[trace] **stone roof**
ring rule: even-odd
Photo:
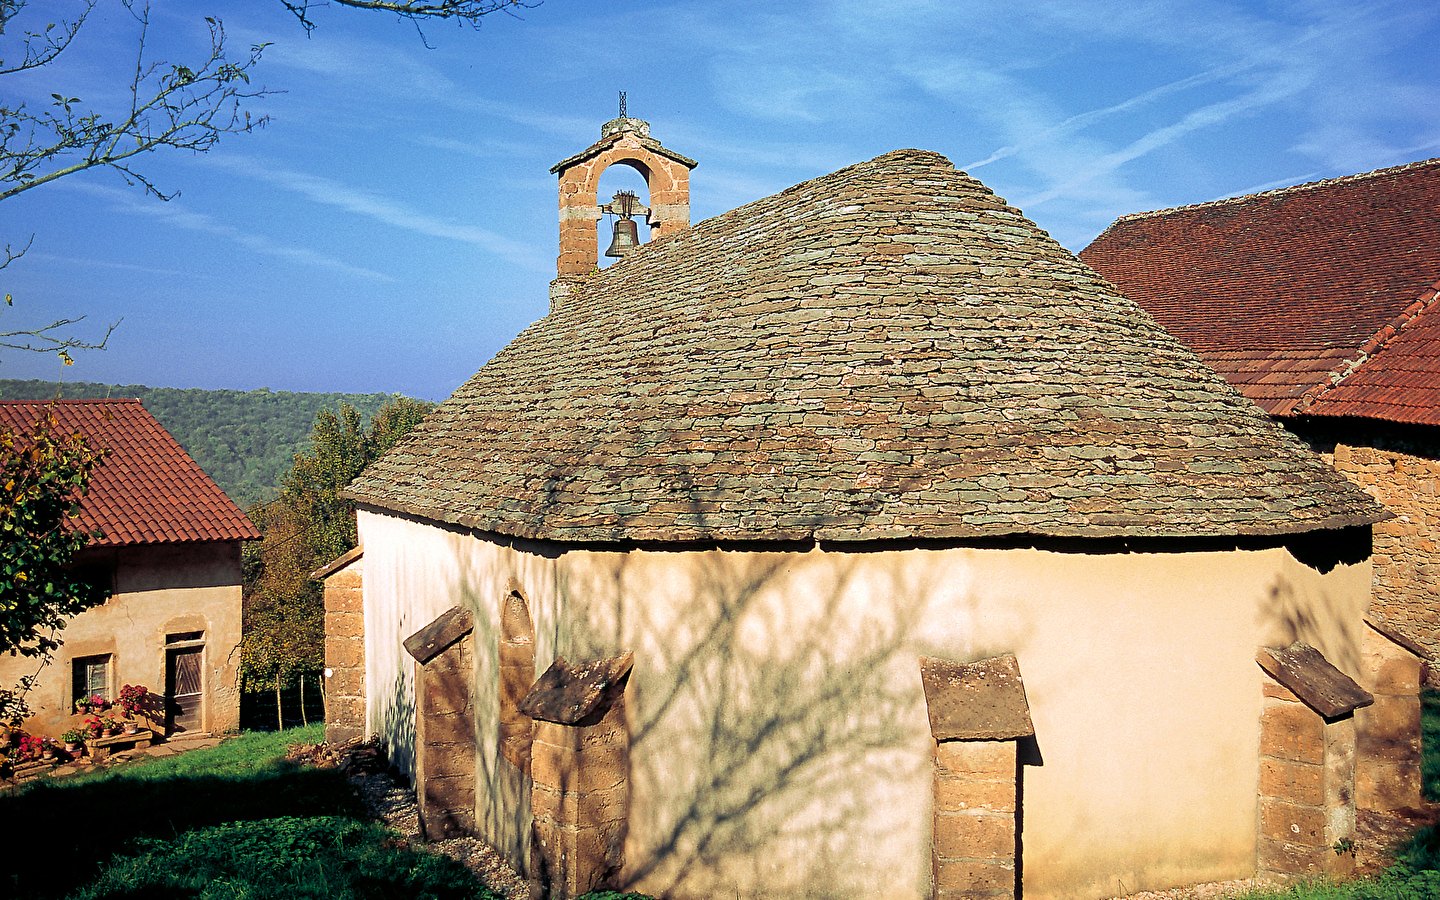
[[[1079,255],[1122,290],[1266,411],[1276,415],[1364,416],[1411,423],[1440,424],[1440,307],[1435,303],[1440,270],[1440,158],[1366,173],[1207,203],[1121,217]]]
[[[100,529],[105,537],[88,545],[94,547],[210,541],[257,540],[261,534],[232,500],[213,482],[137,399],[121,400],[0,401],[0,426],[19,434],[27,432],[52,403],[60,431],[87,435],[91,447],[110,449],[110,454],[94,472],[76,524],[84,530]]]
[[[1284,533],[1368,523],[1385,517],[1379,507],[1266,417],[1140,310],[1013,208],[937,154],[906,149],[806,182],[644,246],[607,270],[575,282],[573,293],[516,338],[395,448],[353,482],[347,495],[373,507],[512,536],[583,542],[633,541],[926,539],[1009,535],[1178,537]]]

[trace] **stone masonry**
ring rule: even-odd
[[[1259,824],[1256,867],[1260,876],[1283,880],[1295,877],[1346,877],[1354,871],[1356,736],[1354,709],[1369,702],[1369,695],[1311,648],[1297,644],[1285,650],[1262,650],[1256,659],[1265,671],[1260,733]]]
[[[1014,898],[1017,892],[1017,746],[1015,741],[938,741],[935,752],[932,863],[935,900],[958,900],[983,897]]]
[[[313,576],[324,581],[323,599],[325,611],[325,705],[326,721],[325,738],[327,742],[338,743],[365,736],[365,666],[363,598],[363,562],[361,550],[357,548],[343,555]]]
[[[477,748],[472,691],[475,669],[473,612],[456,605],[404,640],[402,645],[418,664],[416,675],[416,759],[415,774],[421,829],[427,839],[433,841],[475,832]]]
[[[935,739],[933,796],[932,863],[935,900],[970,900],[974,898],[1015,898],[1021,879],[1018,740],[1034,735],[1016,657],[1008,655],[965,664],[921,657],[920,665],[932,735]]]
[[[417,797],[422,829],[428,841],[441,840],[475,831],[475,808],[476,746],[471,689],[473,667],[472,634],[467,633],[421,667],[417,695],[420,707],[417,719]]]
[[[575,667],[558,658],[538,681],[520,708],[536,721],[529,763],[533,780],[531,803],[533,816],[529,870],[532,900],[568,900],[594,890],[618,889],[629,816],[629,736],[625,718],[624,692],[633,658],[628,654]]]
[[[502,602],[501,631],[498,649],[499,665],[499,748],[502,757],[528,776],[530,769],[530,753],[534,724],[530,718],[519,711],[519,706],[535,682],[534,629],[525,598],[518,585],[512,581]]]
[[[1440,652],[1440,490],[1440,460],[1366,446],[1335,445],[1333,456],[1326,454],[1341,473],[1380,501],[1396,517],[1374,525],[1374,610],[1433,653]]]
[[[687,227],[689,223],[689,172],[696,162],[666,149],[649,135],[649,123],[634,118],[618,118],[603,125],[601,139],[585,150],[556,164],[550,170],[559,176],[559,252],[556,272],[560,277],[590,274],[598,268],[598,249],[596,224],[601,214],[597,201],[599,179],[604,170],[617,163],[631,166],[645,178],[649,195],[650,218],[653,240]]]
[[[1362,644],[1362,686],[1376,698],[1373,705],[1356,710],[1357,751],[1356,772],[1356,807],[1386,812],[1423,807],[1420,679],[1427,652],[1374,616],[1368,617]]]

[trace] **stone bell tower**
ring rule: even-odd
[[[640,173],[645,180],[649,194],[649,207],[639,210],[646,215],[654,239],[689,226],[689,172],[697,162],[667,149],[649,135],[649,123],[627,116],[623,91],[620,100],[620,116],[602,125],[600,139],[585,150],[552,166],[550,171],[559,177],[559,249],[556,285],[552,286],[552,301],[558,287],[562,294],[569,292],[561,286],[568,278],[592,273],[598,265],[596,226],[603,210],[597,203],[597,188],[601,174],[612,164],[626,164]]]

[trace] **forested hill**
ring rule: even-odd
[[[325,407],[338,412],[341,402],[351,404],[366,421],[393,395],[382,394],[296,393],[261,388],[253,391],[153,388],[141,385],[114,385],[82,382],[58,385],[63,399],[138,399],[233,500],[243,508],[277,495],[279,476],[291,467],[294,453],[310,449],[310,436],[316,414]],[[47,400],[57,396],[56,382],[0,379],[0,400]]]

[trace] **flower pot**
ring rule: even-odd
[[[126,734],[136,734],[138,731],[138,724],[131,722],[126,722],[123,727],[123,732]]]
[[[79,744],[75,742],[66,742],[64,745],[64,749],[67,754],[76,754],[79,748]]]
[[[42,751],[41,758],[45,760],[50,760],[54,759],[55,755],[55,751],[48,748]]]
[[[116,728],[106,728],[102,730],[102,736],[107,738],[115,736],[116,732]]]

